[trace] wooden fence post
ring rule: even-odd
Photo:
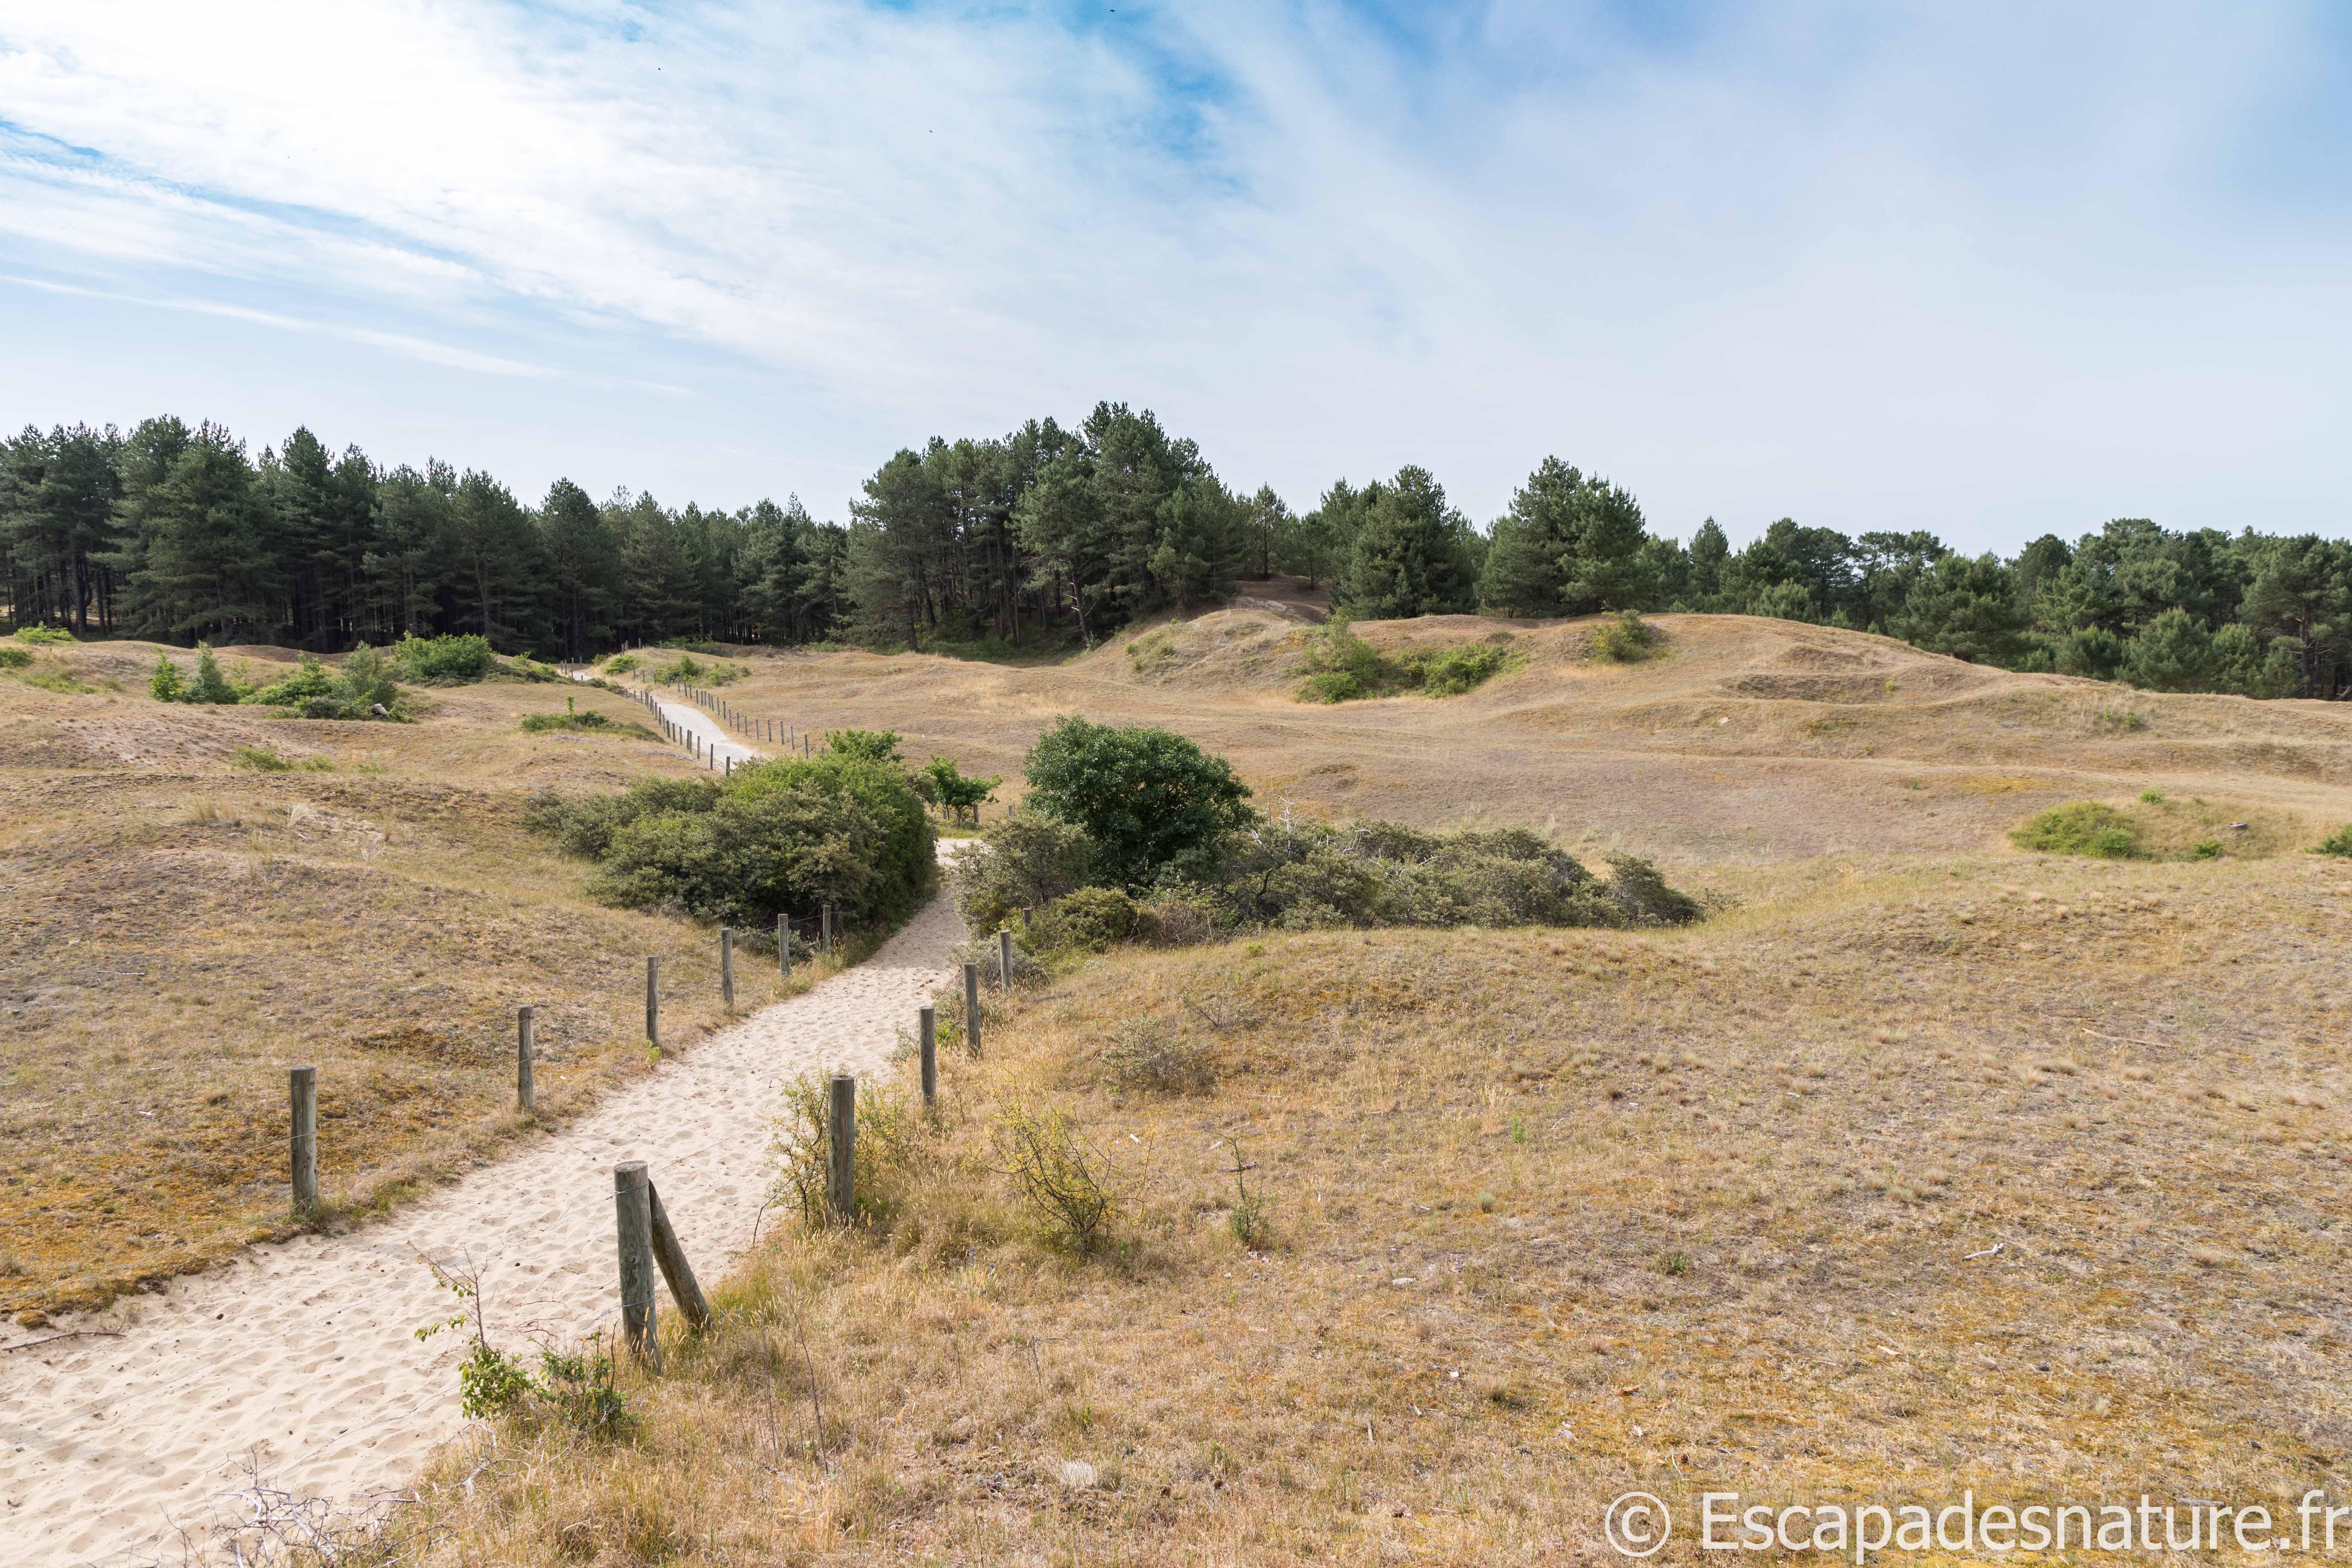
[[[1000,991],[1009,994],[1013,961],[1013,939],[1010,928],[1001,928],[999,934]]]
[[[733,949],[734,932],[732,927],[722,927],[720,932],[720,975],[723,1005],[728,1011],[732,1012],[735,1003],[734,990]]]
[[[659,1047],[659,1011],[658,990],[659,962],[657,955],[648,955],[646,962],[646,1034],[649,1043],[657,1050]]]
[[[790,918],[788,914],[778,913],[776,923],[780,957],[780,977],[788,981],[790,976]]]
[[[967,962],[962,965],[965,1007],[965,1044],[969,1054],[977,1058],[981,1049],[981,1037],[979,966],[976,962]]]
[[[533,1110],[535,1103],[533,1072],[534,1052],[534,1008],[529,1005],[518,1007],[517,1100],[519,1110],[528,1112]]]
[[[655,1293],[650,1182],[645,1161],[618,1163],[614,1168],[623,1336],[625,1346],[659,1372],[661,1360],[656,1327],[656,1301]]]
[[[698,1331],[708,1326],[711,1311],[679,1244],[656,1188],[648,1175],[646,1187],[653,1255],[676,1302],[690,1326]]]
[[[936,1014],[934,1005],[926,1003],[919,1010],[919,1032],[921,1093],[926,1107],[935,1105],[937,1098],[937,1062]]]
[[[829,1204],[835,1219],[845,1224],[854,1220],[854,1176],[856,1078],[848,1075],[835,1075],[831,1079],[828,1125],[828,1165],[827,1186]]]
[[[289,1149],[293,1208],[305,1214],[317,1208],[319,1199],[316,1136],[316,1066],[303,1066],[289,1068],[290,1133]]]
[[[823,952],[829,957],[833,954],[835,946],[834,936],[834,907],[829,901],[821,906]]]

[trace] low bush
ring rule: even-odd
[[[950,820],[966,820],[977,825],[980,806],[992,799],[1003,782],[1002,776],[980,777],[961,774],[954,759],[931,755],[919,775],[930,785],[931,803],[949,814]]]
[[[399,707],[401,693],[393,678],[394,662],[373,648],[363,644],[345,656],[341,668],[331,670],[316,658],[304,655],[296,671],[280,681],[245,696],[246,702],[292,709],[305,718],[348,721],[403,718]]]
[[[37,647],[76,643],[79,639],[67,628],[41,624],[27,627],[20,627],[13,635],[16,640]]]
[[[1217,1073],[1209,1049],[1198,1037],[1172,1032],[1162,1025],[1148,1022],[1129,1025],[1100,1050],[1097,1059],[1107,1084],[1119,1091],[1179,1095],[1205,1093],[1214,1087]]]
[[[1022,1203],[1055,1243],[1084,1256],[1101,1241],[1118,1215],[1108,1159],[1059,1108],[1044,1110],[1015,1104],[999,1112],[991,1128],[997,1173],[1010,1178]]]
[[[447,635],[421,639],[412,635],[404,637],[392,652],[403,676],[416,684],[446,686],[478,682],[490,674],[497,666],[497,658],[486,637],[476,635]]]
[[[652,732],[643,725],[612,718],[597,710],[578,711],[574,700],[567,699],[567,710],[562,713],[551,712],[524,715],[518,727],[525,732],[537,733],[562,731],[635,736],[652,739]]]
[[[1299,667],[1307,679],[1297,694],[1300,700],[1328,703],[1409,693],[1442,698],[1464,694],[1521,661],[1507,631],[1483,642],[1439,649],[1408,649],[1393,657],[1384,656],[1355,633],[1342,617],[1307,634],[1306,651]]]
[[[241,744],[235,749],[234,758],[238,765],[258,772],[288,772],[295,765],[268,745]]]
[[[2312,853],[2343,857],[2352,857],[2352,824],[2348,824],[2323,840],[2312,849]]]
[[[27,648],[0,646],[0,668],[20,668],[28,666],[33,660],[33,655]]]
[[[846,729],[825,732],[826,750],[843,756],[871,762],[892,763],[899,761],[898,744],[901,738],[898,732]]]
[[[1650,658],[1663,639],[1660,633],[1635,611],[1626,610],[1597,627],[1587,639],[1586,649],[1588,657],[1613,663],[1634,663]]]
[[[639,668],[642,662],[635,654],[625,653],[614,656],[605,660],[602,668],[606,675],[625,675]]]
[[[855,1215],[858,1223],[886,1231],[932,1163],[932,1150],[921,1121],[903,1090],[888,1085],[877,1087],[869,1079],[861,1082],[856,1107],[852,1155]],[[783,1109],[774,1120],[772,1149],[778,1169],[770,1194],[771,1204],[796,1210],[804,1225],[816,1229],[832,1223],[827,1184],[831,1161],[829,1074],[803,1073],[782,1086]]]
[[[1023,943],[1035,951],[1100,951],[1135,938],[1144,917],[1137,902],[1125,892],[1113,888],[1086,887],[1075,890],[1036,910],[1032,926],[1023,933]]]
[[[2079,855],[2110,859],[2144,858],[2143,826],[2124,813],[2100,802],[2083,801],[2056,805],[2038,814],[2011,834],[2020,848],[2041,853]]]
[[[1080,826],[1028,811],[1016,811],[984,829],[980,845],[965,848],[956,864],[957,905],[970,930],[990,932],[1013,922],[1023,908],[1039,909],[1087,884],[1092,869],[1093,844]]]
[[[928,817],[899,768],[829,752],[811,759],[782,759],[739,770],[727,779],[642,779],[622,795],[568,797],[545,793],[526,808],[526,824],[598,864],[589,887],[599,900],[624,908],[672,907],[703,919],[764,931],[781,913],[803,912],[829,901],[850,921],[894,919],[912,907],[929,883],[934,841]]]

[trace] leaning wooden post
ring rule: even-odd
[[[657,955],[648,955],[646,962],[646,1035],[648,1042],[657,1049],[659,1046],[659,1011],[658,988],[659,961]]]
[[[780,962],[780,977],[788,981],[790,976],[790,916],[780,912],[776,920],[776,926]]]
[[[699,1330],[708,1326],[711,1311],[679,1244],[656,1188],[648,1177],[646,1189],[653,1255],[673,1298],[691,1327]]]
[[[723,1005],[731,1013],[734,1005],[733,951],[734,932],[732,927],[722,927],[720,932],[720,973]]]
[[[926,1107],[935,1105],[937,1098],[937,1058],[936,1010],[932,1005],[925,1004],[919,1010],[919,1032],[921,1094]]]
[[[979,966],[976,962],[967,962],[962,966],[965,1009],[965,1041],[968,1053],[976,1057],[981,1050],[980,994]]]
[[[319,1198],[316,1138],[316,1066],[302,1066],[289,1068],[290,1132],[290,1164],[293,1206],[299,1212],[309,1212],[317,1208]]]
[[[657,1334],[649,1174],[644,1161],[616,1163],[614,1173],[624,1344],[658,1372],[661,1361]]]
[[[517,1087],[518,1110],[528,1112],[534,1109],[533,1063],[534,1059],[534,1009],[530,1005],[518,1007]]]
[[[854,1219],[854,1172],[856,1078],[846,1075],[835,1075],[831,1079],[828,1123],[828,1164],[827,1187],[829,1205],[835,1218],[845,1224]]]
[[[1009,928],[1001,928],[999,934],[1000,980],[1000,990],[1009,994],[1010,983],[1013,964],[1013,936]]]

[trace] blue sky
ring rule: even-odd
[[[1974,550],[2144,514],[2174,525],[2352,532],[2338,472],[2352,365],[2347,14],[2320,6],[1468,4],[871,5],[248,3],[0,1],[0,422],[125,422],[168,410],[273,443],[299,423],[388,462],[439,458],[492,471],[534,500],[555,477],[726,507],[793,491],[830,517],[893,448],[1119,400],[1156,409],[1241,489],[1269,483],[1303,508],[1328,483],[1422,463],[1482,521],[1548,452],[1625,484],[1669,534],[1713,515],[1742,539],[1781,514],[1846,530],[1927,527]]]

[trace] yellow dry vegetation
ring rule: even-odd
[[[2331,959],[2352,883],[2333,863],[2117,864],[2011,858],[1794,868],[1775,896],[1697,930],[1638,934],[1530,931],[1296,934],[1090,961],[990,1019],[984,1059],[945,1063],[946,1116],[892,1225],[772,1239],[719,1292],[720,1326],[674,1341],[667,1375],[624,1380],[642,1427],[625,1444],[593,1444],[533,1416],[511,1420],[445,1457],[426,1489],[427,1562],[576,1563],[1570,1561],[1591,1557],[1607,1501],[1639,1487],[1691,1518],[1705,1489],[1766,1501],[2051,1501],[2158,1494],[2289,1503],[2337,1463],[2347,1405],[2338,1274],[2347,1262],[2344,984]],[[1124,1215],[1108,1248],[1078,1258],[1016,1202],[988,1131],[1012,1107],[1061,1109],[1109,1159]],[[1107,1049],[1141,1031],[1214,1064],[1207,1094],[1123,1093]],[[1237,1158],[1267,1229],[1255,1251],[1234,1237]]]
[[[71,679],[37,684],[0,677],[0,1310],[17,1315],[99,1303],[145,1280],[203,1266],[253,1239],[289,1232],[286,1068],[318,1066],[324,1225],[339,1226],[493,1155],[505,1141],[564,1121],[612,1081],[649,1069],[641,1025],[644,958],[661,954],[666,976],[665,1047],[682,1047],[720,1018],[712,943],[694,922],[604,909],[582,896],[583,870],[521,826],[522,804],[540,787],[593,788],[690,766],[677,752],[640,738],[518,731],[523,713],[562,710],[564,699],[632,722],[644,710],[596,689],[500,683],[418,693],[418,724],[299,721],[254,709],[157,704],[144,691],[153,645],[110,643],[54,647],[29,674],[54,667]],[[538,1120],[513,1115],[515,1006],[536,1007]],[[742,965],[742,1004],[772,1000],[775,984]],[[259,773],[239,763],[239,748],[267,748],[291,767]],[[234,649],[225,657],[260,668],[280,650]]]
[[[894,1220],[850,1233],[776,1233],[718,1290],[719,1325],[674,1341],[664,1377],[624,1376],[637,1432],[598,1445],[526,1412],[443,1457],[411,1521],[426,1561],[528,1563],[975,1562],[1596,1562],[1609,1500],[1652,1490],[1687,1524],[1708,1489],[1756,1503],[2225,1500],[2287,1509],[2340,1471],[2346,1426],[2347,1061],[2352,867],[2298,852],[2352,813],[2345,715],[2322,705],[2153,695],[1975,668],[1857,634],[1738,618],[1663,616],[1660,657],[1623,668],[1577,659],[1578,627],[1511,626],[1529,662],[1465,697],[1299,706],[1283,668],[1211,668],[1220,616],[1259,616],[1269,646],[1296,629],[1276,611],[1225,610],[1054,667],[1003,668],[860,653],[760,657],[730,701],[817,730],[850,720],[1008,774],[1052,713],[1169,724],[1237,759],[1266,805],[1443,825],[1525,823],[1580,849],[1630,847],[1736,904],[1689,931],[1287,932],[1087,959],[998,1007],[982,1060],[947,1058],[944,1112]],[[2152,784],[2196,819],[2234,811],[2261,842],[2211,862],[2089,860],[2021,854],[2005,833],[2044,805],[2090,797],[2129,807]],[[991,1127],[1013,1109],[1062,1113],[1110,1163],[1122,1214],[1108,1247],[1078,1257],[1017,1200]],[[1140,1093],[1120,1066],[1147,1056],[1213,1068],[1207,1093]],[[1235,1236],[1236,1166],[1265,1213],[1255,1248]],[[1705,1561],[1685,1536],[1658,1561]]]

